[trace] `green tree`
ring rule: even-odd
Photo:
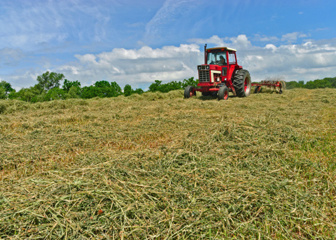
[[[10,93],[11,92],[16,91],[12,88],[11,84],[5,81],[1,81],[0,84],[0,88],[1,86],[4,90],[5,89],[6,94]]]
[[[188,86],[192,86],[197,87],[197,85],[199,82],[197,78],[195,81],[194,77],[192,77],[188,79],[184,79],[182,85],[183,89]]]
[[[126,84],[124,88],[124,96],[130,96],[132,93],[132,89],[130,85],[128,84]]]
[[[300,83],[299,83],[295,81],[289,81],[291,82],[286,82],[286,88],[288,89],[299,88],[301,86]]]
[[[70,81],[66,79],[65,78],[62,89],[66,92],[70,92],[68,91],[74,86],[78,88],[82,87],[81,86],[81,84],[78,80],[76,81]]]
[[[145,92],[140,88],[138,88],[134,90],[133,93],[139,94],[139,95]]]
[[[36,95],[32,89],[33,88],[24,88],[20,89],[17,93],[15,97],[16,98],[23,101],[30,102]]]
[[[317,79],[319,80],[309,81],[305,84],[305,88],[311,89],[322,88],[332,88],[332,87],[331,83],[327,80],[323,79],[321,80]]]
[[[81,91],[81,98],[87,99],[92,98],[97,96],[95,92],[95,89],[97,89],[93,86],[84,86]]]
[[[149,91],[153,92],[158,91],[159,91],[160,87],[162,83],[162,81],[158,80],[154,80],[156,81],[149,86]]]
[[[64,74],[60,73],[51,72],[48,71],[37,77],[38,84],[40,85],[43,90],[47,91],[53,88],[61,86],[60,85],[60,80],[61,82],[64,78]]]
[[[115,82],[110,83],[104,80],[100,81],[98,81],[92,86],[87,87],[83,87],[81,90],[81,97],[84,98],[102,97],[116,97],[122,94],[122,92],[120,86]]]
[[[122,90],[120,86],[115,82],[111,82],[111,88],[113,88],[115,92],[116,96],[118,96],[122,94]]]
[[[56,100],[65,99],[65,96],[66,92],[62,89],[59,88],[59,87],[55,87],[51,89],[50,89],[45,96],[44,99],[46,101]]]
[[[7,97],[5,87],[4,89],[1,85],[0,88],[0,99],[6,99]]]
[[[111,86],[109,82],[105,80],[101,80],[103,81],[99,81],[95,82],[94,86],[100,88],[110,88]]]
[[[332,88],[336,88],[336,77],[332,78],[326,78],[322,79],[325,80],[329,82]]]
[[[65,98],[67,99],[74,98],[79,98],[80,96],[80,90],[81,90],[80,88],[76,86],[72,86],[69,90],[68,93],[65,94]]]
[[[149,86],[149,91],[153,92],[158,91],[165,93],[174,90],[183,89],[188,86],[194,86],[196,87],[198,83],[198,80],[194,80],[194,78],[192,77],[188,79],[184,79],[183,82],[179,81],[173,81],[163,84],[162,85],[162,81],[157,80]]]

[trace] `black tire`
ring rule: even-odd
[[[260,91],[260,86],[256,86],[255,89],[254,93],[259,93]]]
[[[221,100],[228,100],[229,94],[229,90],[226,86],[222,86],[222,88],[221,86],[218,92],[218,99]]]
[[[196,96],[196,91],[195,91],[193,86],[187,86],[184,91],[184,98],[189,98],[193,96]]]
[[[233,80],[232,80],[234,88],[238,97],[245,97],[249,96],[251,88],[251,79],[250,74],[247,70],[241,69],[239,71],[238,69],[236,73],[233,77]]]

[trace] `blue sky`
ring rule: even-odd
[[[211,1],[199,0],[144,0],[140,1],[130,0],[29,0],[5,0],[0,2],[0,80],[8,81],[17,89],[35,85],[37,76],[48,70],[63,73],[68,80],[79,80],[85,86],[100,80],[116,81],[121,86],[131,84],[133,88],[140,87],[145,89],[156,79],[165,81],[180,80],[191,77],[197,77],[196,66],[203,62],[203,47],[206,42],[210,46],[225,46],[237,48],[238,62],[251,73],[252,79],[256,81],[271,77],[281,77],[287,81],[296,80],[308,81],[320,78],[336,76],[336,1],[328,0],[234,0],[215,0]]]

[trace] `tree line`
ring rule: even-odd
[[[12,88],[11,84],[5,81],[0,81],[0,99],[16,99],[29,102],[39,102],[55,100],[75,98],[80,98],[87,99],[97,97],[103,98],[106,97],[116,97],[121,95],[128,96],[135,94],[141,94],[145,92],[140,88],[132,89],[131,85],[126,84],[123,89],[115,82],[109,82],[105,80],[95,82],[93,85],[81,87],[81,83],[78,81],[68,81],[63,74],[48,71],[37,77],[37,82],[34,86],[27,88],[23,88],[18,91]],[[149,87],[149,92],[156,92],[156,91],[165,93],[174,90],[183,89],[188,86],[197,86],[198,80],[192,77],[181,81],[172,81],[167,83],[163,83],[159,80],[155,80]],[[303,81],[294,81],[286,82],[287,89],[300,88],[314,89],[319,88],[336,88],[336,77],[332,78],[327,78],[310,81],[306,83]],[[61,87],[61,82],[63,83]]]
[[[286,87],[287,89],[300,88],[314,89],[321,88],[336,88],[336,77],[332,78],[330,78],[318,79],[304,83],[304,81],[294,81],[286,82]]]
[[[12,88],[11,84],[5,81],[0,81],[0,99],[15,99],[34,103],[39,102],[75,98],[80,98],[87,99],[97,97],[103,98],[106,97],[116,97],[121,95],[128,96],[135,94],[141,94],[145,92],[140,88],[132,89],[131,85],[126,84],[123,89],[115,82],[109,82],[105,80],[95,82],[93,85],[82,87],[80,82],[78,80],[72,81],[67,80],[63,74],[48,71],[37,77],[37,82],[34,86],[27,88],[23,88],[18,91]],[[157,91],[162,92],[168,92],[173,90],[184,89],[187,85],[197,86],[199,80],[195,80],[193,78],[185,79],[182,81],[174,81],[167,83],[163,83],[159,80],[155,80],[149,87],[149,92],[153,92]],[[61,82],[63,83],[61,87]]]

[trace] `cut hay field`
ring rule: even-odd
[[[156,93],[104,99],[54,101],[34,104],[16,101],[0,101],[0,238],[28,239],[336,239],[336,89],[305,90],[307,89],[286,90],[283,94],[269,93],[253,94],[247,98],[231,98],[227,101],[199,97],[183,100],[183,91],[176,91],[165,94]]]

